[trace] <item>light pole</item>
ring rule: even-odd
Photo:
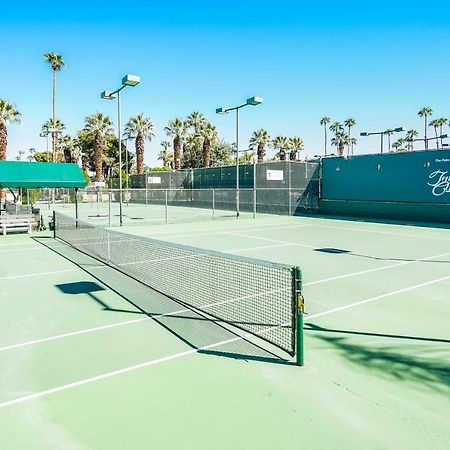
[[[381,145],[380,149],[382,155],[383,153],[384,135],[386,134],[386,131],[382,131],[380,132],[361,132],[360,135],[361,137],[365,137],[373,135],[380,135],[381,139]],[[393,130],[395,132],[402,132],[404,131],[402,127],[398,127]]]
[[[139,76],[127,74],[122,79],[122,83],[120,87],[113,92],[109,91],[104,91],[100,94],[102,99],[112,100],[117,97],[118,103],[118,131],[119,153],[119,217],[120,227],[123,223],[122,204],[122,163],[121,140],[121,100],[120,93],[125,87],[129,86],[133,87],[140,83],[140,78]]]
[[[421,141],[425,142],[425,147],[428,148],[428,141],[432,140],[447,139],[448,137],[448,135],[447,134],[443,134],[443,135],[435,137],[425,138],[414,138],[416,139],[410,138],[406,138],[405,140],[406,142],[410,142],[412,143]],[[443,146],[448,146],[448,144],[443,144]]]
[[[123,136],[124,141],[125,139],[126,151],[126,191],[127,203],[128,205],[128,201],[129,179],[129,164],[128,145],[128,141],[136,138],[129,133],[124,133]]]
[[[237,106],[229,108],[225,107],[217,108],[216,111],[217,114],[226,114],[232,111],[236,111],[236,216],[239,217],[239,112],[243,107],[250,106],[255,106],[259,105],[263,102],[263,98],[254,96],[255,97],[248,98],[244,104]]]

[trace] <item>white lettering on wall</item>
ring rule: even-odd
[[[432,187],[432,194],[435,196],[441,196],[446,193],[450,193],[450,176],[448,175],[448,171],[437,170],[429,175],[429,180],[428,185]]]

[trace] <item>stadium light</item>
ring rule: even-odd
[[[239,110],[246,106],[257,106],[263,103],[263,97],[254,96],[247,99],[245,103],[241,105],[229,108],[222,107],[220,108],[216,108],[216,114],[226,114],[231,111],[236,111],[236,174],[236,215],[238,218],[240,213],[239,208]]]
[[[133,87],[140,83],[140,77],[135,75],[127,74],[122,79],[122,84],[119,88],[112,92],[106,90],[101,93],[101,98],[107,100],[114,100],[117,96],[118,104],[118,132],[119,154],[119,218],[120,226],[124,225],[123,224],[122,201],[122,150],[121,127],[121,99],[120,92],[126,87]]]

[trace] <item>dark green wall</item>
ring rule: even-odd
[[[437,150],[435,151],[426,151],[355,156],[348,158],[323,158],[322,163],[322,199],[337,200],[381,201],[394,202],[435,203],[450,203],[450,150]]]
[[[357,217],[365,217],[375,219],[384,219],[405,220],[417,222],[450,223],[450,204],[416,203],[384,202],[366,201],[332,200],[319,200],[319,214],[330,215]]]

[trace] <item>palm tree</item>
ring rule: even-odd
[[[436,144],[438,150],[439,149],[439,145],[438,132],[440,125],[439,119],[435,119],[431,121],[430,120],[429,126],[434,128],[436,140]]]
[[[330,118],[326,116],[324,116],[320,121],[320,126],[321,124],[324,128],[324,148],[325,152],[324,153],[326,157],[327,155],[327,126],[329,122],[330,124]]]
[[[394,130],[392,129],[387,129],[384,133],[388,138],[388,150],[390,153],[391,149],[391,137],[394,133]]]
[[[52,107],[52,121],[55,122],[56,120],[56,73],[64,67],[65,63],[61,55],[53,52],[49,53],[46,53],[43,55],[45,60],[49,63],[52,69],[53,73],[53,84]],[[52,139],[53,159],[54,163],[56,159],[57,133],[52,132]]]
[[[29,150],[29,154],[27,158],[30,162],[34,160],[35,156],[34,156],[36,152],[36,149],[34,148],[30,148]]]
[[[447,125],[449,122],[449,120],[443,117],[437,119],[439,123],[440,132],[440,136],[444,135],[443,134],[443,126]],[[440,138],[441,144],[441,149],[443,149],[443,139],[442,137]]]
[[[406,150],[403,147],[404,143],[405,145],[405,139],[403,138],[401,138],[392,144],[392,146],[395,150],[396,149],[397,152],[402,152]]]
[[[207,168],[210,167],[211,161],[211,146],[219,140],[217,131],[215,126],[207,122],[205,122],[203,126],[199,131],[203,139],[202,147],[203,149],[203,167]]]
[[[135,144],[137,171],[139,175],[144,173],[144,162],[145,140],[151,141],[151,140],[155,135],[155,126],[152,120],[144,115],[144,113],[140,113],[129,120],[125,127],[125,133],[131,136],[135,136]]]
[[[421,117],[424,117],[424,129],[425,145],[425,149],[428,150],[427,130],[428,115],[429,116],[431,116],[433,114],[433,110],[429,107],[423,107],[422,109],[418,111],[418,115]]]
[[[287,160],[286,159],[286,150],[288,146],[289,141],[287,137],[280,135],[279,135],[272,140],[271,144],[272,148],[278,150],[277,156],[278,156],[281,161]]]
[[[340,122],[336,121],[329,127],[330,131],[331,131],[336,134],[345,132],[344,131],[344,128],[342,124]]]
[[[198,112],[192,112],[187,118],[186,123],[188,127],[192,127],[194,130],[195,135],[200,133],[202,128],[207,122],[202,113]]]
[[[163,141],[162,140],[161,145],[164,149],[159,153],[158,160],[162,160],[163,164],[163,167],[169,167],[170,165],[170,160],[172,159],[173,161],[173,155],[170,151],[169,153],[169,148],[171,147],[171,143],[168,141]]]
[[[257,163],[263,163],[265,154],[265,146],[270,143],[270,137],[269,132],[263,129],[258,130],[254,131],[250,139],[250,148],[257,148]]]
[[[66,135],[62,136],[58,143],[58,146],[60,150],[61,155],[64,159],[66,163],[76,163],[79,159],[80,155],[79,152],[78,141],[70,136]],[[62,159],[57,154],[57,160]]]
[[[99,182],[103,181],[103,155],[105,136],[113,132],[112,125],[113,123],[110,117],[99,112],[94,114],[90,115],[85,118],[85,125],[84,129],[94,135],[94,157],[95,177],[95,181]],[[118,169],[122,171],[122,168]]]
[[[175,164],[175,170],[180,170],[181,166],[181,146],[185,138],[186,134],[186,125],[184,121],[178,117],[173,120],[169,121],[168,126],[164,129],[169,137],[173,137],[173,144]]]
[[[331,145],[333,145],[337,147],[338,151],[338,156],[343,156],[344,150],[345,145],[348,145],[349,141],[349,137],[348,136],[345,132],[341,131],[337,131],[334,138],[332,138],[331,143]]]
[[[414,140],[418,135],[418,131],[411,129],[406,132],[406,140],[407,144],[406,145],[408,150],[413,151],[414,151]]]
[[[351,141],[352,143],[351,134],[351,128],[355,126],[356,124],[356,120],[352,118],[349,118],[344,121],[344,125],[348,128],[348,134],[349,140],[347,152],[347,155],[349,155],[350,151]],[[353,145],[352,147],[352,156],[353,154]]]
[[[298,137],[293,137],[288,140],[288,149],[290,150],[289,157],[290,161],[295,161],[297,158],[297,154],[304,149],[304,143],[302,139]]]
[[[50,118],[42,124],[41,130],[42,134],[46,136],[51,133],[52,137],[52,146],[54,141],[56,147],[55,151],[52,148],[52,161],[55,162],[58,160],[58,138],[66,128],[64,123],[58,119],[53,120],[53,118]]]
[[[20,123],[21,119],[21,115],[17,109],[16,105],[9,102],[3,99],[0,99],[0,160],[6,160],[7,147],[8,139],[8,134],[7,130],[8,124],[13,123]]]

